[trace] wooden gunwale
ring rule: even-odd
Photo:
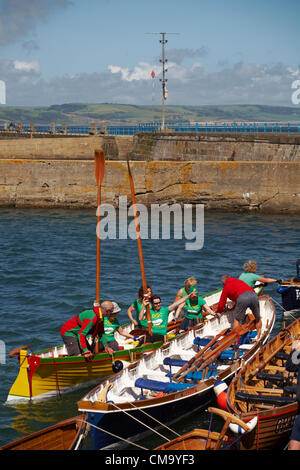
[[[298,411],[298,406],[297,401],[281,406],[274,406],[270,405],[263,409],[244,411],[240,408],[246,406],[246,403],[236,399],[236,392],[243,389],[247,392],[247,385],[251,387],[250,391],[255,394],[255,388],[261,381],[255,377],[258,370],[277,371],[285,370],[285,368],[266,362],[266,358],[272,356],[278,350],[288,352],[291,350],[290,344],[286,344],[286,338],[283,331],[289,332],[294,338],[300,334],[300,319],[296,319],[287,329],[281,331],[281,332],[267,343],[259,354],[249,360],[239,373],[239,376],[233,379],[229,387],[227,395],[227,409],[245,422],[247,422],[257,415],[259,423],[257,427],[253,432],[253,442],[248,445],[246,440],[242,439],[241,444],[242,448],[251,449],[263,449],[271,448],[289,437],[293,421]],[[274,357],[270,359],[279,362],[282,360]],[[281,425],[280,419],[283,420]]]
[[[86,413],[67,419],[56,424],[38,431],[29,435],[16,440],[1,447],[0,450],[70,450],[74,448],[81,433],[84,433],[86,429]]]

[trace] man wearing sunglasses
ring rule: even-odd
[[[152,343],[158,341],[164,341],[167,334],[168,317],[170,313],[183,303],[189,298],[191,294],[190,294],[178,300],[168,307],[163,307],[161,303],[161,298],[157,295],[153,295],[151,299],[151,304],[150,308],[152,331],[152,337],[148,334],[146,335],[145,342],[149,342]],[[139,320],[141,321],[146,319],[146,306],[150,301],[145,299],[144,304],[145,304],[144,308],[140,311]]]

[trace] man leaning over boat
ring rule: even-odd
[[[234,329],[246,322],[247,318],[246,310],[250,308],[255,318],[255,324],[257,331],[257,340],[260,337],[262,325],[260,313],[259,299],[253,288],[251,287],[243,281],[238,279],[229,277],[229,275],[222,276],[223,290],[218,304],[217,311],[218,313],[222,313],[225,309],[227,298],[234,302],[234,320],[233,327]]]
[[[84,310],[84,311],[68,320],[62,327],[60,332],[69,356],[77,356],[82,354],[87,360],[92,360],[92,354],[91,347],[87,340],[87,336],[90,335],[95,339],[97,336],[101,336],[104,332],[104,317],[107,317],[113,313],[114,307],[113,303],[109,301],[103,301],[100,306],[95,301],[94,304],[93,309]],[[113,355],[113,350],[107,345],[103,348],[108,354]]]

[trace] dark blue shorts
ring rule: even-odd
[[[179,329],[181,330],[185,330],[186,331],[191,328],[202,322],[203,321],[199,316],[199,319],[192,319],[184,318],[184,319],[180,325]]]
[[[299,413],[296,417],[293,427],[292,432],[290,438],[290,440],[294,440],[300,442],[300,415]]]

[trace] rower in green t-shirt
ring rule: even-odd
[[[185,302],[189,298],[191,294],[190,294],[174,303],[168,307],[161,307],[161,298],[157,295],[152,296],[151,301],[152,308],[150,308],[151,321],[152,327],[152,337],[147,333],[145,341],[147,342],[164,341],[167,334],[168,318],[169,314],[180,305]],[[149,301],[145,301],[145,307],[141,311],[139,317],[140,320],[146,320],[146,306]]]
[[[139,318],[140,311],[142,310],[144,304],[143,303],[144,295],[143,291],[143,287],[141,286],[138,292],[138,296],[136,300],[132,303],[128,309],[127,313],[129,318],[132,323],[134,328],[137,326],[145,328],[147,328],[148,324],[147,325],[147,320],[142,320],[142,322]],[[147,289],[147,293],[149,299],[152,295],[152,290],[150,286],[148,284]],[[133,315],[134,313],[135,311],[135,316]]]
[[[208,306],[206,302],[199,294],[198,288],[195,285],[190,288],[191,295],[189,299],[188,298],[186,302],[182,309],[185,315],[183,322],[181,323],[179,332],[185,331],[197,325],[198,324],[203,322],[203,309],[212,315],[216,315],[214,311]],[[176,320],[180,313],[177,310],[176,316]]]
[[[250,260],[244,264],[243,267],[244,271],[239,277],[240,281],[241,280],[251,287],[254,288],[257,281],[258,281],[265,284],[269,283],[278,282],[276,279],[272,278],[267,278],[262,275],[255,274],[257,273],[257,263],[254,261]]]
[[[136,338],[124,330],[121,326],[117,317],[118,314],[121,310],[119,306],[116,302],[111,302],[114,306],[113,312],[107,317],[104,318],[104,332],[100,339],[100,349],[99,347],[100,352],[104,350],[106,346],[109,346],[113,351],[117,351],[119,349],[119,345],[115,338],[115,333],[117,330],[119,334],[127,338],[134,339]]]
[[[184,287],[180,288],[177,293],[175,298],[174,301],[175,302],[180,299],[184,297],[190,293],[190,288],[197,285],[197,279],[196,281],[195,277],[192,276],[188,278],[187,278],[184,283]],[[180,315],[180,313],[182,309],[182,303],[177,309],[177,311],[175,313],[175,318],[181,318],[185,315]],[[178,316],[177,314],[178,312]]]

